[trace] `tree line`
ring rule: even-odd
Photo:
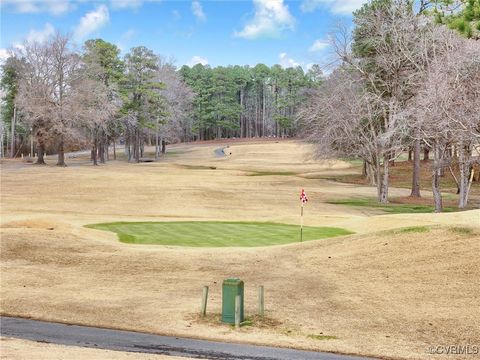
[[[285,69],[279,65],[269,67],[263,64],[259,64],[254,67],[247,66],[211,67],[198,64],[192,67],[184,66],[179,70],[184,80],[196,94],[193,103],[193,130],[199,140],[227,137],[263,137],[267,136],[280,137],[291,136],[295,134],[295,115],[307,92],[320,84],[322,80],[322,71],[318,65],[313,65],[306,73],[300,66]]]
[[[2,153],[4,149],[4,134],[10,129],[10,154],[13,158],[17,151],[25,150],[16,143],[31,138],[30,154],[37,153],[37,164],[44,164],[44,154],[48,151],[58,154],[58,166],[65,166],[65,148],[72,150],[90,148],[93,163],[104,162],[110,157],[109,147],[113,146],[113,158],[117,156],[115,145],[120,141],[125,145],[125,153],[128,159],[138,161],[143,155],[145,143],[156,144],[156,157],[160,154],[161,144],[178,138],[188,120],[193,93],[184,83],[173,65],[146,47],[134,47],[122,59],[118,47],[101,39],[85,41],[82,51],[75,51],[69,37],[58,33],[53,37],[43,42],[31,41],[18,48],[2,67],[1,86],[5,93],[2,106]]]
[[[476,41],[471,32],[463,33],[450,30],[468,12],[471,23],[480,22],[480,9],[476,1],[455,2],[460,8],[452,8],[453,1],[443,1],[372,0],[354,13],[354,27],[353,34],[341,25],[332,37],[332,45],[341,64],[310,97],[298,115],[305,137],[316,145],[317,153],[324,157],[351,156],[364,160],[364,173],[377,188],[378,202],[387,203],[389,196],[389,170],[399,156],[407,151],[413,156],[411,197],[420,197],[420,156],[422,147],[426,154],[433,152],[432,189],[436,212],[443,210],[440,179],[448,170],[458,184],[459,208],[466,207],[474,173],[474,164],[479,163],[480,117],[480,41]],[[478,6],[476,12],[472,12],[472,5]],[[451,9],[451,19],[447,15],[447,9]],[[443,17],[438,21],[440,11]]]
[[[87,40],[80,52],[74,49],[69,37],[59,33],[44,42],[31,41],[16,49],[2,67],[1,87],[4,92],[0,131],[2,155],[9,151],[11,158],[22,153],[38,154],[36,164],[44,164],[45,152],[58,154],[58,166],[65,166],[65,151],[90,148],[94,165],[108,161],[113,146],[113,159],[117,157],[116,144],[123,143],[127,160],[139,162],[144,155],[145,145],[155,145],[155,159],[165,152],[166,144],[179,141],[204,140],[233,137],[291,136],[295,134],[294,123],[296,112],[306,93],[321,83],[322,75],[319,65],[314,65],[306,74],[301,67],[283,69],[279,64],[270,68],[262,63],[254,67],[244,66],[212,67],[199,64],[192,67],[184,66],[179,70],[170,62],[143,46],[134,47],[123,58],[118,47],[101,39]]]

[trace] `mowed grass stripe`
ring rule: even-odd
[[[262,222],[220,222],[216,221],[206,222],[181,222],[117,222],[86,225],[90,228],[115,232],[121,241],[127,243],[203,247],[229,247],[233,246],[246,247],[278,245],[300,241],[300,228],[296,225]],[[303,236],[304,241],[314,240],[351,234],[353,233],[342,228],[326,227],[304,227]]]

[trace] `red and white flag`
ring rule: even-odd
[[[305,189],[302,189],[300,197],[300,199],[303,205],[304,204],[308,202],[307,194],[306,196],[306,194],[304,190]]]

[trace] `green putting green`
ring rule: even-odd
[[[300,241],[300,227],[296,225],[255,222],[219,222],[215,221],[203,222],[188,222],[123,222],[92,224],[86,227],[110,231],[117,233],[120,241],[135,244],[150,244],[184,246],[203,247],[228,247],[237,246],[242,247],[265,246],[291,243]],[[322,239],[353,233],[342,228],[326,227],[303,227],[303,241]]]

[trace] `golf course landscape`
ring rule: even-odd
[[[320,161],[312,158],[311,146],[294,140],[219,141],[172,145],[166,155],[157,162],[133,164],[118,160],[96,167],[90,166],[88,153],[71,157],[67,168],[53,167],[53,159],[46,157],[47,166],[36,166],[17,160],[1,161],[1,268],[2,282],[1,315],[221,341],[267,345],[396,359],[449,359],[448,354],[428,354],[430,346],[480,344],[480,260],[480,219],[478,182],[472,186],[471,207],[465,211],[456,211],[454,189],[446,189],[445,206],[453,211],[433,214],[430,190],[422,188],[422,203],[408,203],[409,188],[393,186],[390,190],[391,202],[384,206],[375,205],[376,188],[335,180],[359,175],[361,168],[354,160]],[[171,359],[161,355],[143,355],[39,343],[3,337],[1,358],[31,359]],[[223,279],[239,276],[245,283],[245,311],[247,323],[238,330],[220,322]],[[300,189],[307,191],[309,201],[304,207],[303,242],[300,242]],[[257,316],[257,287],[265,287],[265,317]],[[199,314],[203,286],[209,286],[207,314],[203,319]],[[228,149],[226,156],[216,156],[219,148]],[[459,354],[456,358],[474,358]]]

